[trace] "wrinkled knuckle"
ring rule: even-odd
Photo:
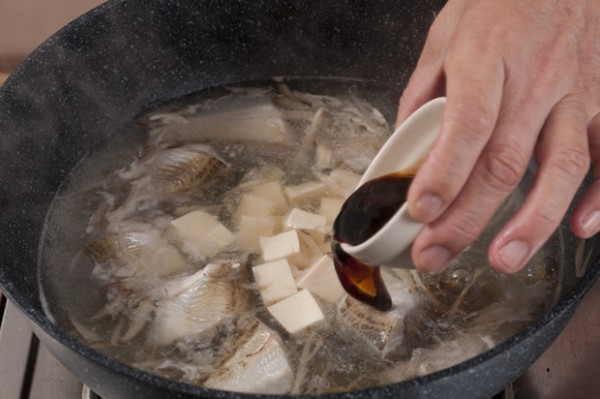
[[[583,178],[589,170],[591,162],[591,158],[589,152],[583,149],[577,149],[574,148],[570,149],[563,149],[557,152],[551,161],[555,168],[559,169],[559,173],[563,175],[564,179],[571,180],[578,180]]]
[[[548,235],[558,226],[563,216],[552,207],[540,207],[533,212],[533,218],[534,222],[537,227],[538,232],[541,232],[547,229]]]
[[[519,155],[519,152],[511,148],[498,148],[490,151],[488,155],[484,160],[483,165],[485,169],[486,179],[487,184],[493,188],[496,192],[505,193],[512,191],[517,186],[521,179],[523,171],[526,167],[527,161],[523,156]]]
[[[564,90],[573,85],[580,74],[578,65],[580,58],[571,46],[567,44],[557,48],[544,48],[534,54],[534,58],[533,65],[530,71],[531,75],[531,79],[530,96],[533,101],[538,101],[543,99],[549,95],[549,92],[558,92]],[[564,63],[565,59],[573,60],[573,62]]]
[[[448,228],[448,232],[453,241],[464,247],[474,242],[479,236],[483,230],[482,220],[481,216],[469,211],[464,211],[457,215]]]
[[[474,100],[470,101],[464,100],[455,106],[455,118],[447,123],[452,124],[451,128],[463,137],[465,141],[470,141],[474,139],[481,139],[481,137],[487,137],[495,124],[496,118],[495,114],[491,109],[480,102]]]
[[[545,54],[536,56],[536,62],[534,62],[534,78],[533,80],[536,84],[533,85],[532,89],[540,92],[556,82],[557,74],[557,70],[556,65],[558,60],[554,59],[552,55],[545,53]]]

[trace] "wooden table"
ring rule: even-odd
[[[39,342],[31,330],[25,318],[17,308],[0,293],[0,310],[2,310],[0,329],[0,399],[77,399],[82,398],[83,385],[52,356]]]

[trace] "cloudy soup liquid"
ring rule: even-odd
[[[398,382],[445,368],[472,357],[506,340],[552,306],[560,277],[561,240],[555,235],[522,272],[510,276],[493,273],[486,259],[487,246],[494,233],[523,198],[519,189],[504,205],[481,238],[442,273],[434,276],[382,266],[380,272],[392,302],[381,312],[348,296],[337,278],[331,254],[332,225],[345,199],[354,191],[362,173],[391,132],[393,112],[380,104],[393,104],[395,96],[368,83],[344,80],[294,80],[243,84],[235,88],[219,88],[170,102],[142,115],[120,131],[104,149],[83,159],[56,197],[45,230],[40,268],[43,297],[49,316],[75,336],[109,356],[145,371],[184,382],[229,391],[281,394],[313,394],[348,391]],[[303,316],[289,309],[304,309]]]

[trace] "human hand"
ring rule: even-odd
[[[538,165],[533,185],[523,204],[492,241],[488,256],[493,267],[502,273],[519,271],[556,229],[592,163],[596,177],[600,176],[600,3],[593,0],[449,0],[432,25],[419,62],[401,99],[398,115],[399,123],[429,99],[444,95],[448,98],[439,138],[414,179],[408,194],[408,207],[413,217],[427,225],[413,244],[412,256],[419,270],[434,272],[443,269],[453,257],[477,238],[500,205],[520,181],[533,155]],[[574,235],[584,238],[592,236],[600,229],[600,181],[596,179],[578,203],[570,221]]]

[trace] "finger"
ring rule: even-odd
[[[461,193],[442,216],[425,228],[413,245],[415,264],[423,270],[435,272],[444,268],[451,259],[478,238],[497,209],[519,183],[526,169],[536,144],[538,133],[542,129],[544,117],[533,118],[535,114],[548,115],[547,109],[537,110],[538,105],[531,102],[528,95],[520,93],[520,100],[514,90],[508,90],[494,134],[483,151]]]
[[[447,100],[441,130],[435,144],[413,180],[408,196],[408,210],[416,220],[425,223],[430,223],[443,213],[457,196],[467,180],[483,149],[493,132],[499,112],[503,92],[504,78],[504,68],[501,56],[483,42],[466,31],[465,33],[457,33],[449,50],[444,67],[446,78],[446,90]],[[473,64],[472,59],[478,59],[479,63]]]
[[[455,1],[445,6],[434,21],[430,29],[420,57],[413,73],[400,99],[396,123],[398,127],[408,116],[425,103],[430,100],[444,95],[444,88],[445,82],[443,70],[443,64],[448,46],[456,26],[460,20],[460,16],[467,1]]]
[[[400,99],[396,122],[396,127],[401,124],[414,112],[420,107],[430,100],[444,95],[444,88],[445,80],[443,72],[441,60],[429,60],[429,55],[423,54]]]
[[[591,160],[593,167],[594,182],[589,186],[573,212],[570,223],[572,231],[577,237],[584,238],[589,238],[596,234],[600,229],[600,133],[600,114],[597,114],[588,125],[588,143]]]
[[[556,229],[565,214],[574,195],[588,170],[590,161],[586,134],[587,116],[581,104],[575,99],[567,97],[559,102],[550,113],[536,149],[538,167],[532,187],[522,206],[495,238],[490,246],[489,257],[492,266],[499,271],[510,273],[522,269],[531,258]]]

